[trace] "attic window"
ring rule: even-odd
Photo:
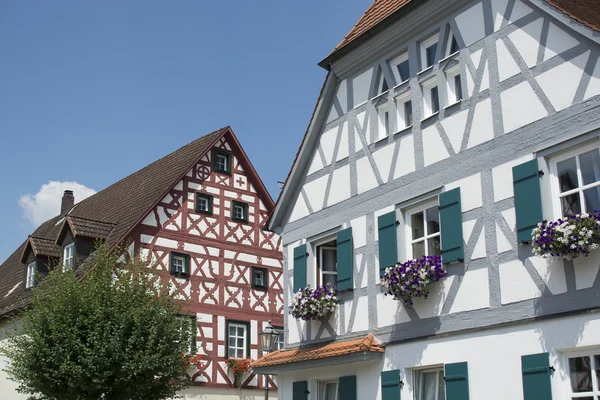
[[[396,80],[396,85],[406,81],[410,78],[410,70],[408,57],[408,53],[404,53],[390,62],[394,76]]]
[[[63,249],[63,268],[64,270],[71,269],[73,268],[74,260],[74,255],[75,245],[74,243],[70,243],[66,245],[65,245]]]
[[[438,40],[439,38],[437,34],[420,43],[421,45],[421,61],[422,69],[428,68],[432,66],[437,62],[437,58]]]
[[[35,260],[27,265],[26,287],[27,289],[33,287],[35,283],[35,277],[37,268]]]
[[[245,203],[234,201],[233,200],[232,211],[232,220],[236,221],[247,222],[248,220],[248,205]]]
[[[212,211],[213,200],[213,196],[201,193],[197,193],[196,196],[196,206],[195,211],[199,213],[210,214],[212,214],[213,210]]]
[[[225,151],[221,150],[215,150],[214,155],[214,171],[224,173],[231,174],[231,154]]]
[[[376,95],[378,95],[388,91],[389,90],[389,86],[383,72],[380,67],[379,72],[377,87],[377,91]]]

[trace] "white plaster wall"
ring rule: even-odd
[[[412,372],[415,367],[440,366],[444,364],[467,361],[470,398],[490,400],[501,399],[523,399],[522,386],[521,356],[546,352],[550,352],[550,363],[557,370],[551,375],[553,399],[566,399],[568,390],[566,357],[571,351],[582,348],[600,348],[600,313],[594,313],[577,316],[561,318],[447,337],[387,345],[382,361],[360,362],[279,373],[280,399],[291,399],[293,381],[309,380],[309,391],[316,394],[317,382],[323,380],[330,380],[349,375],[357,375],[358,399],[381,400],[380,372],[400,368],[403,384],[401,398],[406,399],[414,399],[414,389]]]
[[[17,384],[13,381],[8,379],[8,375],[4,370],[8,364],[8,359],[2,355],[0,355],[0,400],[25,400],[29,397],[27,396],[16,392]],[[10,331],[15,326],[15,322],[13,322],[4,320],[0,322],[0,348],[6,345],[6,331]]]
[[[247,400],[261,400],[265,398],[264,391],[263,389],[252,390],[244,389],[240,391],[236,388],[220,388],[208,387],[194,386],[178,393],[179,397],[188,400],[238,400],[242,399]],[[275,400],[278,399],[278,392],[275,390],[269,390],[269,399]],[[260,378],[262,383],[262,375]]]

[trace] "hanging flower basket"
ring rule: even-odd
[[[200,370],[203,365],[203,362],[198,354],[193,355],[189,354],[182,354],[182,362],[183,362],[185,366],[190,368],[194,367],[198,370]]]
[[[244,374],[250,371],[251,367],[252,360],[248,358],[249,359],[232,358],[228,358],[226,361],[227,368],[229,372],[233,373],[234,379],[234,384],[237,386],[238,390],[241,390],[243,379]]]
[[[431,283],[439,280],[444,277],[446,273],[442,267],[441,258],[438,256],[425,256],[415,260],[410,260],[387,268],[385,273],[381,279],[381,284],[386,296],[392,296],[395,300],[402,301],[406,307],[413,307],[413,299],[418,297],[427,298],[429,293],[427,286]]]
[[[320,320],[336,311],[338,306],[337,302],[339,294],[337,290],[329,284],[326,286],[319,286],[313,289],[308,286],[299,290],[293,297],[291,301],[289,313],[296,319],[309,320]]]
[[[588,256],[590,251],[598,249],[600,240],[600,211],[596,210],[591,214],[584,213],[559,219],[556,221],[544,221],[538,224],[537,228],[532,230],[532,239],[533,253],[544,258],[568,259],[568,260],[576,258],[581,255]]]

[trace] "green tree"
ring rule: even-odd
[[[110,251],[104,246],[99,246],[85,265],[80,268],[77,274],[69,270],[63,272],[61,267],[54,268],[33,290],[31,304],[16,317],[15,329],[8,331],[6,345],[0,351],[10,360],[6,371],[11,379],[17,382],[21,393],[30,394],[32,399],[55,400],[104,400],[164,399],[174,397],[177,391],[189,386],[185,353],[189,352],[189,340],[181,339],[191,331],[183,332],[182,319],[177,317],[183,305],[174,299],[166,285],[161,285],[154,270],[141,261],[133,261],[125,264],[118,262],[121,251]]]

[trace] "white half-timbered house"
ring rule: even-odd
[[[588,257],[546,259],[532,254],[531,231],[540,222],[600,209],[600,3],[594,0],[376,0],[348,35],[320,65],[329,71],[310,123],[268,227],[283,237],[286,348],[254,363],[255,371],[279,374],[280,399],[309,400],[437,400],[498,399],[523,400],[600,399],[600,251],[594,249]],[[388,266],[435,254],[441,256],[445,277],[428,285],[429,297],[416,299],[411,307],[384,294],[380,281]],[[291,299],[300,288],[333,283],[341,292],[336,311],[319,320],[300,320],[288,315]]]

